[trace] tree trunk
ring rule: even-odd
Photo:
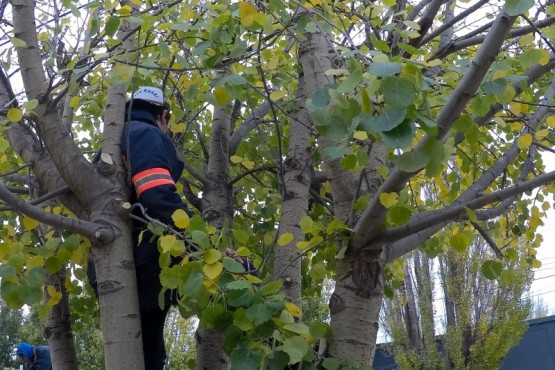
[[[404,315],[405,319],[404,321],[408,335],[409,340],[409,344],[411,348],[419,350],[422,346],[421,339],[421,334],[419,326],[418,311],[417,313],[416,295],[418,291],[413,285],[412,281],[413,277],[408,266],[405,270],[404,281],[404,288],[407,301],[404,308]]]
[[[332,336],[329,345],[329,354],[343,363],[351,361],[358,366],[365,364],[371,366],[375,350],[375,342],[379,326],[379,316],[383,295],[382,281],[383,277],[383,264],[376,259],[370,261],[364,256],[359,255],[346,257],[337,262],[336,275],[336,285],[329,304],[330,308]],[[360,284],[364,285],[370,281],[377,283],[372,286],[367,286],[362,290]]]
[[[125,181],[125,174],[117,145],[123,128],[123,108],[125,96],[125,86],[114,87],[108,95],[108,100],[112,106],[107,106],[105,121],[106,127],[115,128],[104,137],[105,153],[110,154],[114,165],[117,170],[115,174],[100,174],[84,157],[63,124],[54,101],[49,94],[37,39],[34,12],[34,2],[30,0],[12,1],[13,7],[14,35],[25,42],[25,46],[17,48],[18,58],[21,68],[26,93],[28,100],[37,99],[39,104],[34,111],[37,130],[51,156],[56,168],[82,206],[80,217],[94,222],[95,225],[104,225],[104,231],[91,233],[92,256],[96,267],[102,326],[104,336],[105,368],[109,370],[124,368],[143,369],[140,322],[129,218],[122,210],[122,204],[128,197]],[[120,110],[120,114],[112,114],[112,109]]]
[[[289,233],[294,236],[292,241],[286,245],[278,246],[275,250],[275,255],[273,271],[274,279],[283,281],[282,291],[290,301],[294,302],[302,310],[301,271],[301,261],[302,253],[300,249],[295,246],[297,242],[304,241],[305,237],[299,226],[301,219],[307,215],[309,191],[314,173],[311,158],[312,154],[310,140],[312,125],[309,115],[303,104],[290,124],[289,145],[287,156],[284,163],[283,184],[280,217],[279,236]],[[300,75],[297,96],[304,97],[312,95],[314,91],[304,91],[307,86],[304,75]]]
[[[69,299],[67,291],[65,287],[66,273],[65,268],[59,272],[54,274],[48,274],[45,283],[45,287],[49,285],[54,286],[56,290],[62,294],[60,302],[51,308],[48,313],[45,322],[45,334],[50,350],[53,369],[62,370],[78,370],[78,365],[72,332],[70,324],[70,316]],[[44,304],[46,305],[50,296],[45,288],[44,296]]]
[[[229,144],[231,127],[230,126],[230,114],[227,105],[223,107],[217,107],[214,111],[212,130],[209,149],[209,159],[205,173],[207,182],[203,192],[203,205],[202,214],[206,222],[220,230],[226,225],[231,228],[231,224],[233,212],[232,203],[232,189],[229,183]],[[197,333],[197,370],[223,370],[227,369],[228,359],[223,349],[224,333],[216,330],[199,326]]]

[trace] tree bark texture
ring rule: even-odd
[[[18,47],[17,51],[27,98],[39,100],[34,117],[38,134],[44,143],[57,170],[68,185],[82,207],[78,216],[104,226],[112,232],[91,239],[93,257],[96,267],[102,326],[104,335],[105,365],[108,370],[123,368],[143,369],[140,323],[130,229],[128,218],[121,210],[121,203],[127,199],[127,193],[122,187],[121,176],[105,176],[96,171],[94,166],[83,156],[63,122],[48,90],[37,40],[33,1],[13,1],[14,34],[27,44],[23,47]],[[114,143],[120,139],[113,132],[108,141]],[[123,124],[123,115],[120,114],[119,125]],[[120,99],[124,99],[122,90],[115,90],[119,91]],[[109,120],[109,127],[118,120]],[[108,150],[109,154],[117,151]]]
[[[314,173],[311,158],[312,153],[310,140],[311,134],[312,122],[306,109],[303,104],[290,123],[289,146],[287,156],[284,162],[283,184],[280,217],[279,236],[288,233],[293,234],[293,240],[286,245],[276,247],[274,253],[275,257],[273,268],[274,279],[283,281],[282,291],[290,301],[294,302],[298,307],[302,309],[301,272],[301,261],[302,253],[300,249],[296,247],[296,243],[305,240],[304,235],[299,226],[301,219],[307,215],[309,191]],[[301,98],[312,95],[313,91],[306,91],[307,85],[305,77],[300,75],[297,96]]]
[[[205,170],[205,174],[207,181],[203,190],[203,204],[202,215],[206,222],[220,230],[227,224],[227,228],[231,226],[233,212],[232,195],[232,188],[230,184],[229,167],[229,146],[231,129],[230,114],[226,106],[216,107],[214,111],[212,128],[210,140],[208,165]],[[197,370],[223,370],[227,369],[228,359],[223,349],[224,333],[208,328],[200,327],[197,331]]]
[[[70,325],[70,312],[68,292],[65,287],[65,283],[67,270],[65,268],[59,272],[54,274],[48,274],[45,283],[45,287],[49,285],[53,286],[58,292],[62,293],[62,300],[48,311],[44,331],[50,350],[53,369],[62,370],[79,370],[76,354],[71,326]],[[44,296],[44,303],[48,302],[49,296],[45,288]]]

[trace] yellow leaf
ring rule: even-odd
[[[355,139],[360,140],[364,140],[368,139],[368,135],[366,131],[356,131],[353,136]]]
[[[426,63],[430,67],[438,66],[442,64],[443,62],[439,59],[436,59],[432,60]]]
[[[7,119],[12,122],[18,122],[23,118],[23,114],[21,110],[17,108],[10,108],[7,113]]]
[[[74,109],[78,107],[80,102],[80,98],[79,96],[75,96],[70,99],[69,106]]]
[[[246,27],[250,26],[254,23],[255,17],[257,13],[257,9],[252,5],[246,2],[240,2],[238,3],[239,9],[239,15],[241,23]]]
[[[552,116],[549,116],[546,120],[547,125],[552,128],[555,128],[555,117],[554,115],[550,115]]]
[[[551,207],[549,202],[543,202],[542,205],[542,210],[547,211]]]
[[[244,275],[247,279],[248,280],[254,284],[258,284],[262,282],[263,281],[259,278],[253,275],[249,274],[245,275]]]
[[[27,230],[32,230],[39,226],[39,222],[29,217],[25,216],[24,216],[22,221],[24,226]]]
[[[248,169],[252,169],[253,168],[255,163],[253,161],[245,159],[241,163],[244,167]]]
[[[287,310],[292,316],[296,317],[300,317],[302,313],[301,309],[293,303],[289,302],[288,301],[285,305]]]
[[[536,138],[539,140],[541,140],[548,136],[550,133],[548,129],[541,129],[536,132]]]
[[[296,247],[300,249],[305,249],[309,247],[311,243],[307,241],[301,241],[296,243]]]
[[[217,104],[221,106],[225,105],[227,103],[233,99],[229,96],[229,95],[224,87],[219,87],[214,90],[214,96]]]
[[[384,193],[380,194],[380,203],[387,209],[391,208],[391,207],[397,203],[398,199],[398,194],[396,193]]]
[[[537,260],[532,260],[531,264],[532,268],[536,268],[536,269],[541,267],[542,265],[541,261]]]
[[[187,213],[183,210],[181,209],[177,209],[172,215],[172,219],[176,227],[180,228],[181,229],[185,229],[189,227],[190,223],[190,219]]]
[[[119,14],[122,15],[127,15],[131,14],[132,10],[132,8],[128,5],[123,5],[118,11]]]
[[[209,249],[204,253],[203,257],[203,261],[208,264],[213,264],[221,260],[222,256],[222,254],[219,250],[215,249]]]
[[[28,270],[31,270],[36,267],[42,267],[44,264],[44,257],[40,256],[34,256],[28,259],[27,258],[26,265]]]
[[[170,252],[173,248],[175,243],[176,243],[177,239],[175,235],[163,235],[159,240],[160,245],[164,253]]]
[[[539,51],[541,54],[540,59],[539,57],[538,63],[541,65],[546,65],[550,60],[550,55],[547,51],[543,49],[539,49]]]
[[[170,127],[171,132],[176,133],[184,133],[186,128],[185,124],[183,123],[179,123],[177,124],[172,124]]]
[[[47,285],[47,291],[49,298],[47,304],[48,307],[52,307],[59,303],[62,297],[62,293],[57,291],[55,287],[51,285]]]
[[[289,244],[294,239],[294,235],[291,233],[284,233],[279,237],[278,242],[277,240],[278,245],[283,246]]]
[[[244,246],[240,246],[236,251],[237,255],[244,257],[247,257],[251,255],[251,251],[246,247]]]
[[[203,267],[203,272],[206,277],[211,280],[215,280],[220,276],[222,272],[224,267],[223,263],[219,262],[215,262],[217,263],[209,264],[205,264]]]
[[[268,69],[272,70],[276,70],[278,66],[279,60],[279,56],[277,55],[273,55],[270,59],[267,64]]]
[[[218,292],[218,288],[216,282],[213,281],[207,278],[203,280],[203,284],[209,293],[213,294],[217,294]]]
[[[230,161],[235,164],[241,163],[243,161],[243,157],[241,157],[236,155],[232,155],[230,158]]]
[[[270,99],[273,101],[277,101],[283,98],[286,94],[286,90],[278,90],[280,91],[275,91],[270,94]]]
[[[531,134],[529,133],[527,133],[518,138],[517,145],[519,149],[523,150],[528,148],[532,144],[533,138]]]
[[[529,33],[531,34],[525,35],[520,37],[518,43],[521,46],[525,46],[529,44],[532,44],[534,40],[534,33]]]

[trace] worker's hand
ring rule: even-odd
[[[241,256],[237,255],[237,253],[230,248],[228,247],[222,252],[223,256],[225,256],[230,257],[234,259],[238,262],[242,264],[244,264],[244,260]]]

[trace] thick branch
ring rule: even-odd
[[[503,11],[496,20],[485,41],[461,81],[455,89],[448,102],[438,115],[436,120],[438,129],[437,140],[444,140],[453,124],[478,88],[482,80],[498,53],[505,37],[517,17],[508,17]],[[399,192],[416,173],[408,173],[395,169],[384,183],[370,202],[368,208],[364,211],[355,228],[352,244],[355,248],[363,247],[379,234],[381,225],[387,211],[379,201],[380,193]],[[417,146],[415,150],[421,148],[431,137],[427,135]]]
[[[441,26],[433,32],[426,36],[419,42],[418,47],[420,47],[444,32],[458,22],[464,19],[469,15],[473,13],[479,9],[485,4],[489,3],[490,0],[481,0],[475,4],[451,19],[447,21]]]
[[[254,110],[250,116],[245,120],[233,134],[231,137],[229,145],[229,151],[230,155],[234,154],[242,141],[254,127],[256,127],[263,119],[263,117],[267,115],[270,110],[271,106],[271,101],[264,101],[262,105]]]
[[[487,35],[480,35],[469,38],[466,38],[459,41],[455,41],[446,48],[438,50],[431,59],[436,59],[434,58],[442,59],[451,54],[466,48],[470,46],[477,45],[485,41]],[[518,28],[512,30],[508,33],[507,38],[512,38],[522,36],[534,32],[536,28],[541,29],[549,26],[555,23],[555,17],[550,17],[543,20],[539,21],[535,23],[535,27],[531,26],[526,26]]]
[[[61,216],[46,212],[40,208],[27,203],[13,194],[2,184],[0,184],[0,198],[8,205],[19,212],[40,222],[60,229],[74,232],[84,236],[92,240],[99,240],[103,242],[107,242],[113,238],[113,231],[109,228],[100,224]]]
[[[441,210],[425,212],[421,214],[423,216],[418,222],[408,223],[398,228],[390,230],[376,238],[377,241],[386,242],[399,240],[417,232],[430,228],[443,223],[447,220],[452,221],[466,220],[468,217],[466,213],[466,209],[475,210],[496,202],[501,202],[510,197],[522,194],[524,192],[533,190],[538,187],[543,186],[555,181],[555,171],[538,176],[531,180],[516,184],[512,186],[482,196],[470,201],[465,204],[461,204],[450,206]]]

